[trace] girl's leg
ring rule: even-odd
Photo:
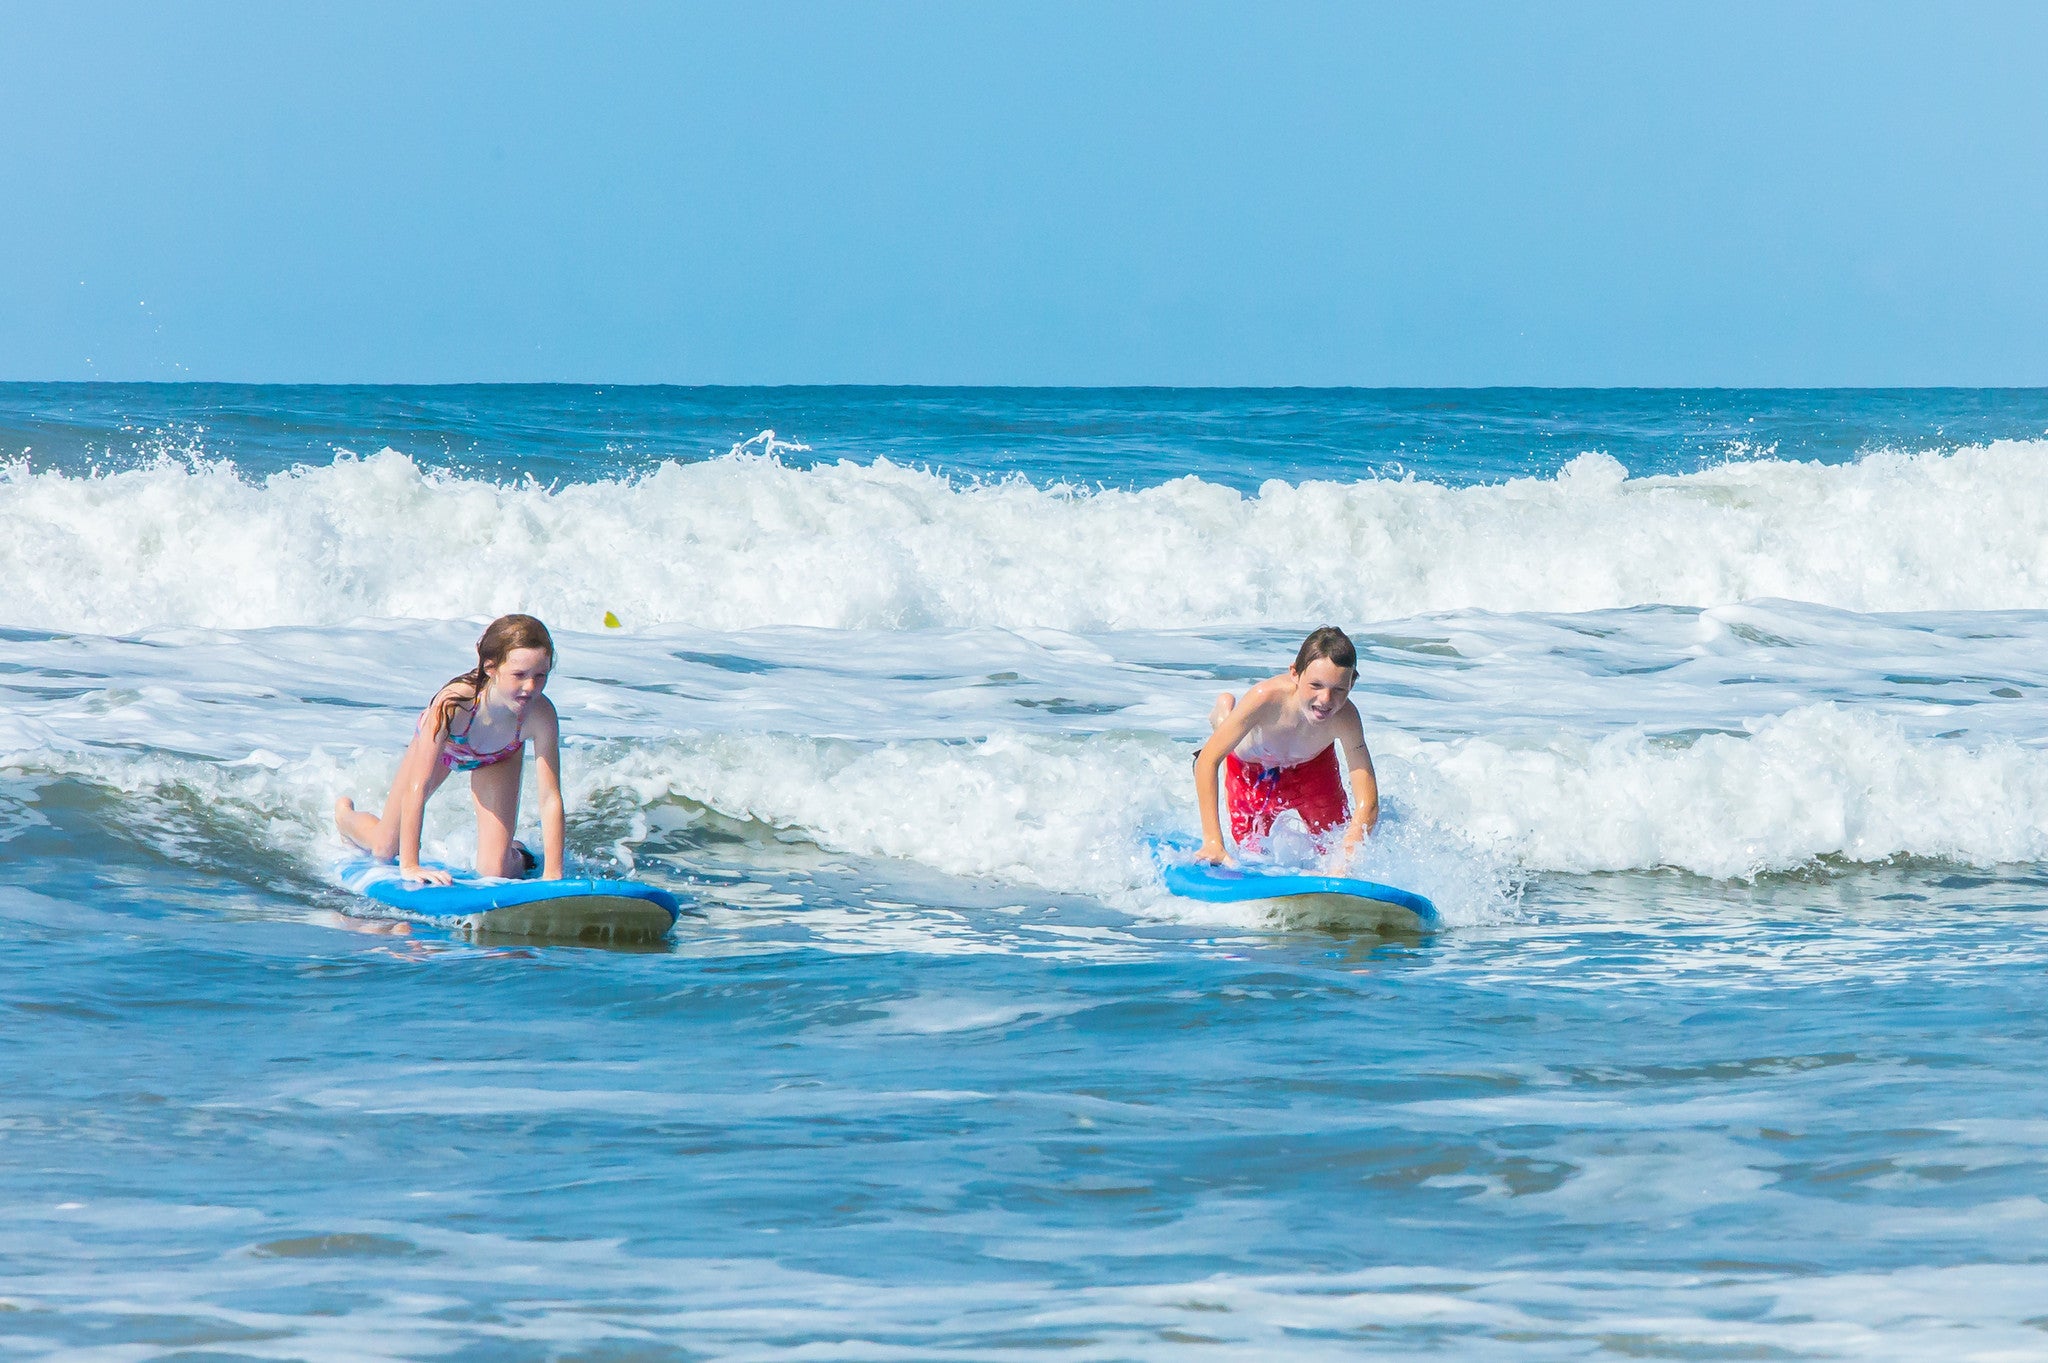
[[[525,875],[525,862],[512,846],[518,815],[523,758],[521,752],[499,763],[476,769],[472,774],[472,791],[478,819],[477,871],[483,875],[517,878]]]
[[[376,857],[389,858],[381,852],[379,835],[380,821],[376,816],[355,809],[353,801],[348,795],[337,798],[334,809],[336,826],[343,838]],[[388,856],[396,856],[395,840]]]
[[[1229,692],[1219,694],[1208,717],[1213,732],[1234,709],[1237,698]]]
[[[415,760],[410,749],[389,792],[381,818],[356,809],[350,796],[338,797],[335,807],[336,826],[344,838],[362,848],[377,860],[388,861],[397,859],[399,844],[399,820],[403,788],[407,779],[406,762]],[[430,798],[446,780],[450,770],[435,761],[425,783],[424,798]]]

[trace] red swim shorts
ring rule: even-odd
[[[1275,819],[1283,810],[1297,810],[1310,832],[1319,834],[1344,822],[1347,816],[1343,776],[1337,748],[1334,744],[1322,755],[1290,767],[1262,767],[1241,761],[1234,752],[1225,756],[1224,787],[1232,834],[1239,844],[1261,841],[1269,834]]]

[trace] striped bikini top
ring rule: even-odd
[[[469,746],[468,735],[475,722],[477,711],[472,702],[468,722],[461,734],[449,733],[440,756],[441,764],[453,771],[470,771],[507,760],[520,752],[523,746],[523,714],[517,723],[513,740],[505,746],[489,752],[477,752]]]

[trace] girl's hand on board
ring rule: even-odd
[[[409,882],[417,881],[430,885],[446,886],[452,884],[452,876],[447,870],[415,864],[410,866],[401,865],[399,869],[403,878]]]

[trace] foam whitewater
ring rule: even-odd
[[[182,860],[306,869],[331,858],[333,794],[375,798],[413,710],[467,649],[476,617],[522,608],[550,619],[565,647],[571,808],[610,811],[573,840],[630,859],[637,821],[710,813],[875,861],[1166,913],[1143,837],[1192,827],[1186,748],[1215,688],[1273,667],[1274,633],[1339,618],[1368,640],[1362,685],[1389,818],[1356,872],[1428,893],[1455,923],[1498,918],[1528,874],[1675,869],[1721,879],[1921,857],[1979,866],[2048,859],[2048,732],[2025,697],[2046,684],[2048,569],[2048,441],[1865,456],[1846,466],[1750,459],[1691,474],[1629,478],[1605,455],[1584,454],[1555,476],[1457,488],[1409,480],[1265,485],[1251,495],[1192,478],[1134,491],[955,480],[885,462],[793,468],[764,440],[704,463],[664,463],[637,477],[547,486],[428,471],[392,451],[254,478],[200,457],[88,475],[9,464],[0,475],[0,622],[14,630],[10,707],[0,717],[0,788],[26,820],[53,782],[109,792],[134,840]],[[459,859],[467,811],[444,799],[430,813],[430,844]],[[1660,600],[1710,609],[1627,611]]]
[[[1894,721],[1823,703],[1757,722],[1748,736],[1711,734],[1676,749],[1636,732],[1518,747],[1476,737],[1434,742],[1388,733],[1377,755],[1388,818],[1351,871],[1428,894],[1454,924],[1496,920],[1510,909],[1519,875],[1671,868],[1728,880],[1798,869],[1816,862],[1879,863],[1910,856],[1981,866],[2048,859],[2048,753],[2004,741],[1978,746],[1906,737]],[[723,733],[644,740],[573,741],[566,755],[574,844],[587,850],[616,847],[627,862],[653,819],[718,814],[839,853],[1039,891],[1083,895],[1130,911],[1184,916],[1209,912],[1161,896],[1142,839],[1161,830],[1192,831],[1185,744],[1157,736],[999,734],[977,741],[909,740],[872,743],[784,734]],[[113,794],[134,839],[191,865],[293,862],[318,867],[337,853],[326,812],[336,790],[370,791],[389,779],[389,755],[362,751],[287,759],[266,752],[230,765],[182,755],[43,747],[0,752],[0,775],[25,821],[44,787],[66,781]],[[431,809],[426,843],[437,855],[461,857],[473,831],[462,801],[443,800]]]
[[[2040,607],[2048,595],[2048,441],[2005,441],[1945,451],[1873,452],[1845,465],[1748,458],[1694,473],[1633,478],[1609,455],[1583,453],[1554,476],[1461,487],[1407,479],[1265,484],[1252,494],[1191,477],[1137,490],[954,479],[885,461],[790,467],[760,438],[719,459],[662,463],[630,478],[569,483],[498,482],[425,468],[391,449],[252,479],[224,460],[164,457],[144,467],[82,474],[35,468],[24,457],[0,467],[0,625],[116,633],[169,624],[225,628],[332,624],[364,618],[457,619],[525,608],[561,625],[593,628],[608,610],[630,624],[736,629],[772,624],[885,631],[980,626],[1088,631],[1395,619],[1461,609],[1576,612],[1659,602],[1700,606],[1781,597],[1859,611],[1968,611]]]

